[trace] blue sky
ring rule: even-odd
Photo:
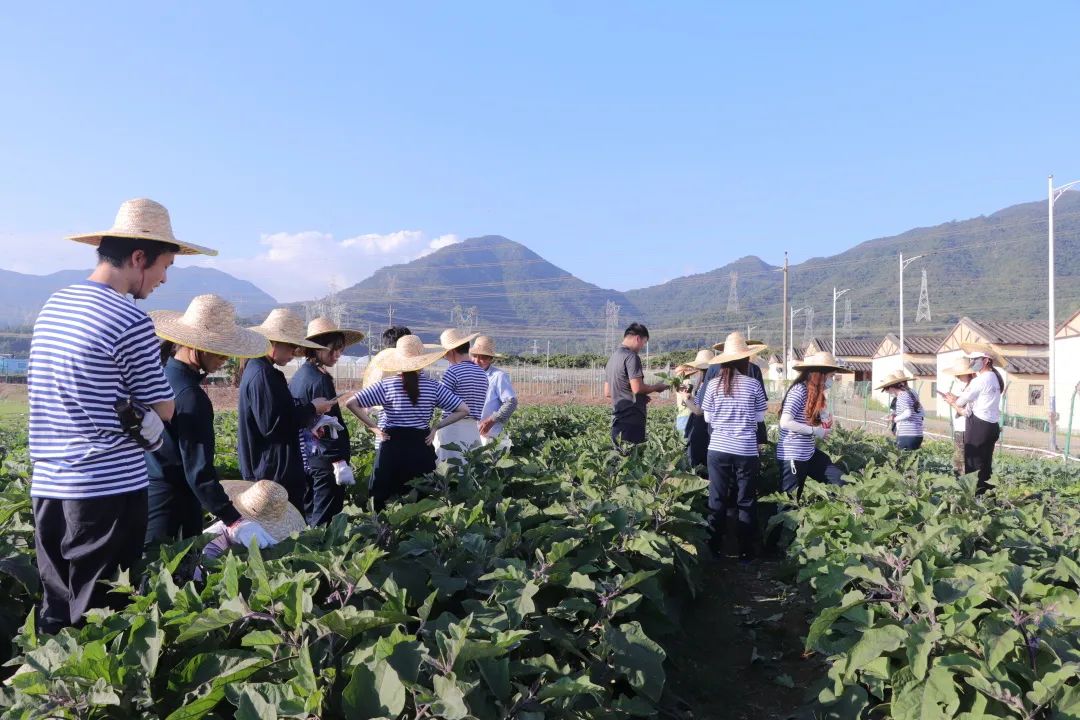
[[[10,3],[0,16],[0,76],[5,100],[0,117],[0,267],[39,272],[89,265],[85,248],[59,240],[66,233],[103,229],[126,197],[150,196],[169,206],[178,236],[220,249],[217,265],[289,300],[323,295],[330,279],[352,284],[377,268],[480,233],[506,235],[592,283],[622,289],[645,286],[753,253],[779,264],[786,248],[795,260],[838,252],[858,242],[1043,198],[1048,171],[1063,181],[1080,178],[1080,154],[1073,130],[1080,113],[1074,50],[1080,3],[904,3],[402,2],[377,5],[273,3]]]

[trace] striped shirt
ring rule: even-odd
[[[815,451],[815,439],[813,435],[805,435],[786,430],[781,426],[777,448],[777,457],[781,460],[790,460],[803,461],[811,459]],[[781,416],[789,413],[796,422],[807,424],[805,414],[807,398],[807,386],[801,382],[791,386],[781,409]]]
[[[419,400],[414,406],[405,390],[402,378],[398,376],[387,377],[356,394],[354,398],[361,407],[368,408],[381,405],[383,411],[379,414],[378,425],[381,429],[398,427],[424,429],[429,429],[435,407],[438,407],[447,412],[453,412],[463,401],[443,385],[421,373],[419,377]]]
[[[467,403],[469,407],[469,416],[476,420],[482,419],[482,413],[487,398],[488,386],[488,377],[486,372],[472,361],[464,361],[449,366],[443,373],[442,385]]]
[[[711,428],[708,450],[743,456],[758,456],[757,433],[757,423],[767,410],[767,400],[764,390],[758,380],[736,373],[733,377],[732,395],[725,395],[720,384],[723,377],[715,377],[706,388],[701,407]]]
[[[33,469],[31,496],[36,498],[81,499],[100,497],[144,489],[149,484],[144,450],[122,428],[113,404],[121,397],[147,405],[172,400],[174,395],[161,366],[159,345],[151,319],[132,302],[105,284],[87,281],[57,291],[47,300],[34,325],[28,376],[30,417],[29,445]]]
[[[913,393],[902,389],[897,395],[896,414],[897,437],[923,437],[924,412],[922,408],[916,411]]]

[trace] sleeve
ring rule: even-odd
[[[448,412],[454,412],[463,402],[461,398],[451,391],[441,383],[437,385],[436,406]]]
[[[355,394],[353,397],[361,407],[368,408],[386,405],[386,394],[381,381],[372,385]]]
[[[496,386],[497,397],[504,402],[508,402],[512,400],[516,400],[516,393],[513,388],[510,378],[506,373],[502,373],[499,377]]]
[[[171,424],[174,430],[186,481],[204,508],[228,525],[241,517],[220,484],[215,467],[215,441],[213,425],[213,410],[208,398],[199,391],[185,391],[177,399],[177,408]]]
[[[757,418],[758,422],[763,422],[767,411],[767,397],[765,393],[763,385],[759,382],[754,382],[753,385],[755,392],[755,408],[757,412]]]
[[[710,382],[705,390],[701,405],[701,408],[707,422],[711,422],[712,414],[717,410],[716,393],[718,383],[714,382]]]
[[[518,406],[517,396],[511,395],[492,416],[496,423],[505,423],[517,408]]]
[[[783,406],[780,421],[781,429],[803,435],[814,435],[813,426],[795,419],[796,417],[805,418],[805,385],[791,389],[788,394]]]
[[[956,404],[964,407],[968,405],[980,394],[985,377],[990,377],[987,375],[977,375],[957,397]]]
[[[458,388],[457,378],[455,373],[454,366],[449,366],[443,374],[439,384],[444,387],[452,393],[457,394]]]
[[[160,342],[154,333],[153,324],[148,316],[144,316],[121,334],[114,345],[114,357],[128,392],[135,400],[146,405],[173,400],[173,391],[164,373],[160,358]]]
[[[636,353],[630,353],[626,360],[626,365],[625,365],[629,379],[644,379],[644,374],[640,356]]]
[[[265,372],[260,372],[252,378],[245,388],[248,397],[251,414],[259,433],[264,437],[273,437],[283,430],[283,415],[279,409],[275,407],[273,389]]]
[[[904,393],[897,398],[895,421],[899,421],[906,420],[914,415],[912,403],[907,393]]]

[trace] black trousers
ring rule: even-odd
[[[144,547],[149,554],[155,545],[166,544],[179,540],[198,536],[204,526],[204,515],[202,506],[197,497],[186,482],[174,482],[164,479],[150,479],[148,491],[148,511]]]
[[[390,438],[380,443],[375,459],[373,473],[372,496],[376,510],[382,510],[389,499],[404,493],[408,482],[415,478],[434,471],[436,467],[436,455],[433,447],[424,441],[429,431],[415,428],[392,427],[385,429]]]
[[[337,484],[332,464],[327,464],[312,462],[307,475],[308,483],[305,494],[305,507],[304,512],[308,525],[315,527],[329,524],[333,517],[343,510],[345,495],[345,487]]]
[[[905,450],[917,450],[923,445],[923,436],[897,436],[896,443],[898,449]]]
[[[642,444],[646,442],[646,426],[644,421],[639,422],[622,420],[614,420],[612,426],[611,433],[612,441],[617,449],[625,454],[628,453],[632,446]]]
[[[728,508],[734,496],[737,513],[739,552],[743,557],[753,554],[756,525],[757,482],[760,469],[760,458],[756,456],[744,456],[710,450],[708,454],[709,488],[709,524],[711,531],[710,548],[715,553],[721,550]]]
[[[146,489],[97,498],[76,500],[33,498],[37,564],[43,596],[39,614],[39,629],[54,634],[64,627],[81,624],[84,615],[90,608],[107,607],[118,609],[126,602],[123,596],[110,595],[100,581],[112,579],[119,570],[132,568],[139,563],[146,532],[148,494]]]
[[[819,449],[815,449],[814,453],[807,461],[779,460],[782,469],[781,488],[784,492],[800,497],[807,477],[833,485],[842,485],[842,469],[834,463],[828,455]]]
[[[965,474],[978,473],[978,492],[982,493],[990,488],[989,480],[991,476],[994,447],[1000,436],[1000,426],[996,423],[988,422],[970,414],[966,420],[964,438],[964,456]]]

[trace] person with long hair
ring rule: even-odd
[[[954,409],[967,411],[965,433],[965,473],[978,473],[978,492],[982,493],[989,489],[994,447],[1000,436],[1000,404],[1005,385],[1004,380],[995,367],[995,363],[1004,364],[1003,358],[986,345],[962,344],[975,377],[960,394],[947,393],[942,397]]]
[[[842,469],[824,452],[816,447],[816,440],[828,437],[832,427],[832,419],[826,408],[827,394],[836,373],[850,373],[828,351],[809,355],[793,366],[798,372],[798,376],[786,392],[781,404],[779,441],[777,445],[777,458],[781,466],[781,490],[800,498],[807,477],[823,482],[837,485],[842,484]]]
[[[684,399],[684,393],[691,398],[696,397],[698,389],[702,387],[706,371],[709,369],[709,364],[715,354],[712,350],[704,349],[698,351],[692,361],[678,365],[675,369],[675,373],[681,380],[681,391],[676,396],[676,410],[675,427],[680,436],[687,437],[688,426],[695,415],[688,404]]]
[[[175,396],[174,416],[166,425],[162,448],[146,454],[149,480],[148,511],[145,546],[148,550],[157,544],[194,537],[202,533],[204,512],[208,512],[225,526],[227,534],[243,545],[253,535],[259,536],[259,530],[244,520],[223,489],[215,467],[215,449],[214,408],[202,385],[207,376],[219,370],[229,357],[252,358],[266,354],[269,343],[264,337],[238,325],[234,305],[216,295],[208,294],[195,297],[184,312],[160,310],[149,313],[162,344],[164,371]]]
[[[923,442],[923,429],[925,413],[922,404],[917,396],[907,383],[912,379],[902,371],[889,374],[875,389],[883,390],[891,397],[895,407],[891,415],[892,421],[895,425],[896,445],[900,450],[918,450]]]
[[[436,432],[468,416],[469,406],[444,386],[420,371],[444,357],[445,349],[429,350],[416,335],[408,335],[400,338],[392,352],[379,354],[379,370],[385,374],[381,380],[363,389],[347,401],[346,408],[379,438],[371,489],[375,510],[382,510],[390,498],[403,494],[409,481],[435,470],[436,460],[433,444]],[[447,413],[433,428],[431,422],[437,407]],[[368,408],[380,405],[382,409],[377,422],[369,415]]]
[[[310,440],[311,451],[307,453],[307,481],[304,512],[307,521],[312,527],[328,524],[344,507],[346,487],[356,483],[350,465],[351,454],[350,439],[339,405],[334,404],[327,414],[338,424],[321,428],[313,434],[305,432],[305,441]],[[309,402],[317,398],[337,398],[337,390],[329,369],[337,364],[346,348],[364,339],[364,333],[358,330],[341,328],[329,318],[319,316],[308,323],[306,340],[321,345],[326,349],[305,348],[304,352],[306,360],[288,383],[292,396],[298,401]]]
[[[714,557],[720,557],[727,514],[733,494],[737,511],[739,557],[744,563],[753,558],[756,534],[757,490],[760,461],[757,439],[757,423],[763,421],[767,408],[767,400],[762,384],[747,375],[750,358],[764,347],[750,347],[741,333],[735,332],[727,337],[723,352],[709,360],[710,364],[719,366],[722,372],[707,385],[700,407],[686,391],[680,397],[693,414],[703,414],[711,429],[707,461],[709,480],[709,549]]]

